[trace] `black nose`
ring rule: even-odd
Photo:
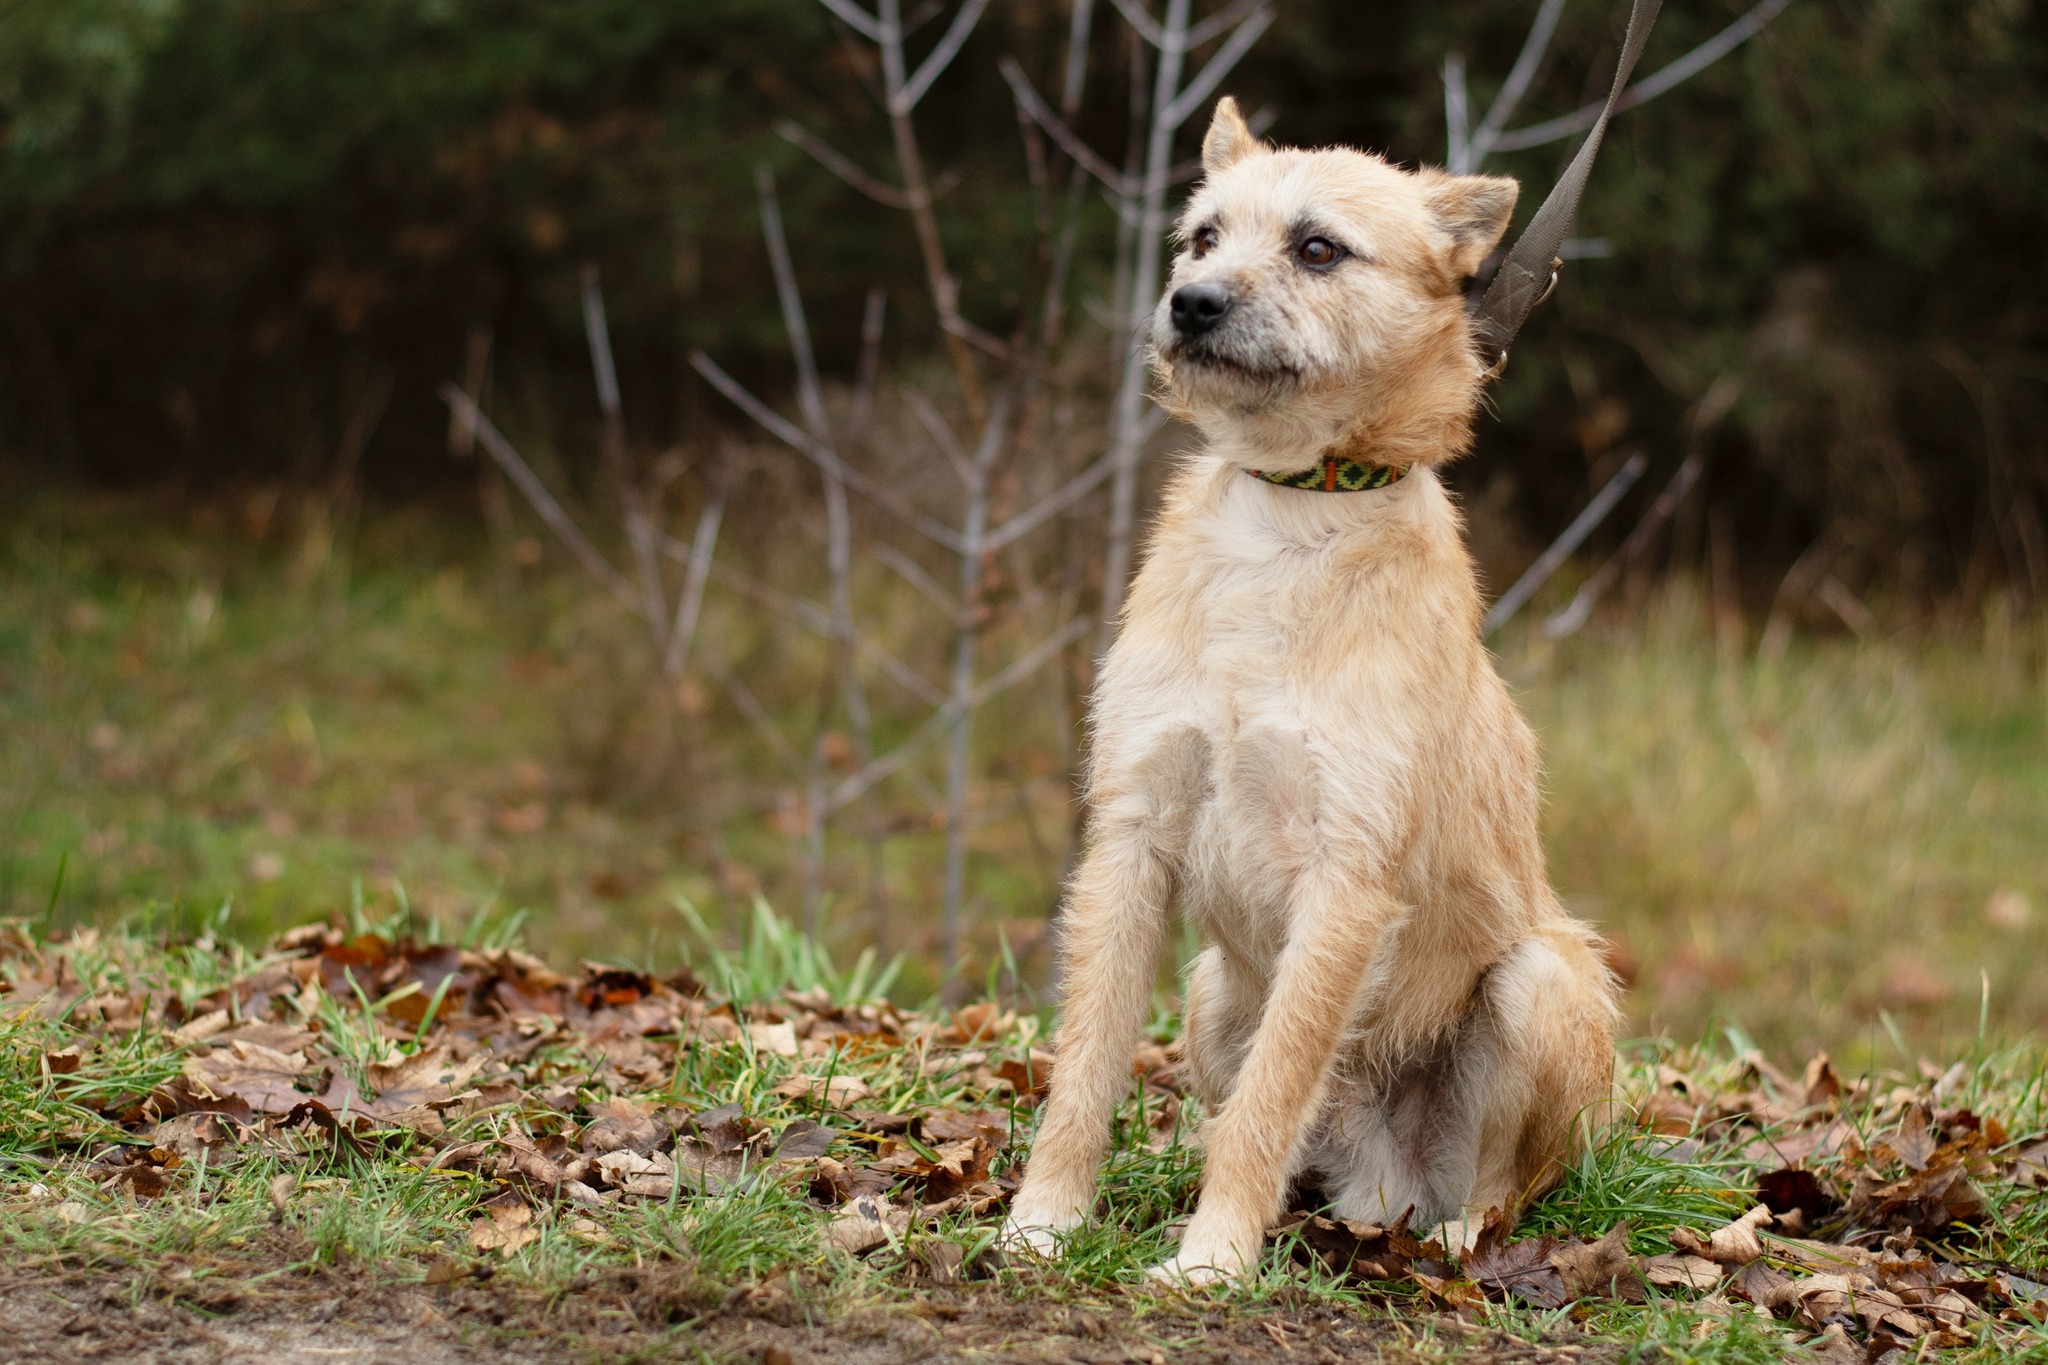
[[[1171,297],[1170,308],[1173,325],[1183,335],[1194,336],[1213,330],[1235,305],[1232,295],[1221,286],[1214,284],[1190,284],[1177,289]]]

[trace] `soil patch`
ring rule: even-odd
[[[327,1365],[353,1361],[435,1365],[535,1361],[758,1361],[773,1365],[893,1365],[947,1361],[1056,1363],[1267,1362],[1307,1365],[1396,1358],[1420,1335],[1434,1331],[1439,1359],[1445,1342],[1463,1340],[1473,1360],[1497,1361],[1586,1360],[1584,1349],[1534,1346],[1439,1316],[1370,1319],[1320,1303],[1224,1313],[1179,1299],[1062,1301],[1014,1285],[924,1289],[912,1300],[830,1308],[805,1285],[775,1282],[721,1292],[678,1263],[609,1270],[555,1291],[503,1274],[436,1285],[391,1278],[365,1266],[296,1264],[291,1255],[306,1248],[278,1245],[271,1256],[171,1256],[152,1264],[17,1266],[0,1272],[0,1364],[20,1365],[107,1359],[130,1365]]]

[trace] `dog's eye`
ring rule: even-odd
[[[1214,227],[1205,226],[1196,230],[1191,238],[1192,256],[1196,259],[1202,258],[1217,245],[1220,237],[1217,231]]]
[[[1321,237],[1310,237],[1297,248],[1298,259],[1304,264],[1317,269],[1327,268],[1335,264],[1343,254],[1342,250],[1328,239]]]

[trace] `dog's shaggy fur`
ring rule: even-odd
[[[1258,142],[1225,98],[1204,142],[1205,181],[1180,223],[1181,251],[1151,334],[1168,401],[1207,438],[1174,479],[1094,697],[1090,845],[1071,885],[1065,921],[1066,996],[1052,1088],[1008,1233],[1043,1251],[1088,1215],[1112,1107],[1125,1091],[1170,908],[1178,902],[1208,941],[1187,982],[1185,1057],[1207,1112],[1202,1198],[1165,1276],[1202,1282],[1252,1265],[1293,1177],[1313,1173],[1345,1218],[1459,1225],[1491,1208],[1514,1209],[1551,1182],[1611,1088],[1613,992],[1588,930],[1564,912],[1548,883],[1539,835],[1536,745],[1480,642],[1481,606],[1459,516],[1434,469],[1466,450],[1482,381],[1463,306],[1463,286],[1503,234],[1517,194],[1512,180],[1403,171],[1360,151],[1273,149]],[[1331,494],[1277,486],[1247,472],[1301,470],[1328,453],[1411,471],[1386,489]]]

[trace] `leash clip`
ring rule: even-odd
[[[1563,262],[1561,258],[1553,257],[1548,278],[1540,294],[1528,305],[1527,311],[1532,311],[1548,300],[1555,291],[1560,281]],[[1479,377],[1481,383],[1491,382],[1503,373],[1509,358],[1509,348],[1504,346],[1494,361]]]

